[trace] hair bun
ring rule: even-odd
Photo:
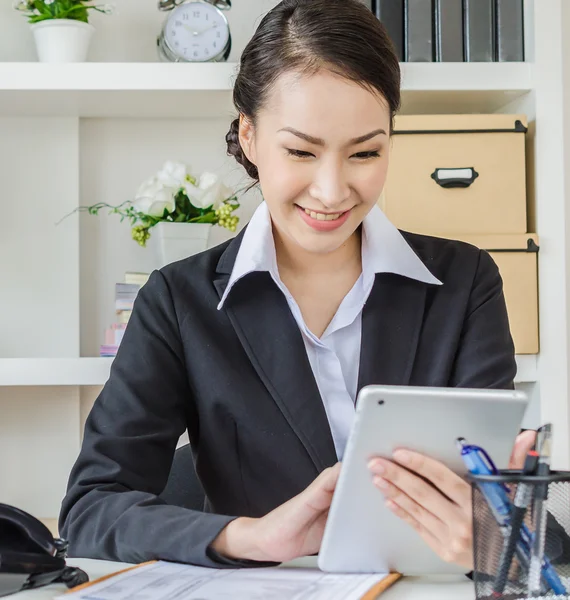
[[[230,129],[226,136],[227,148],[227,154],[234,157],[238,163],[242,165],[251,178],[257,181],[259,177],[257,167],[252,163],[249,160],[244,153],[239,140],[239,118],[236,118],[231,124]]]

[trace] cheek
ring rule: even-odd
[[[299,164],[295,164],[291,159],[279,151],[273,151],[265,154],[262,159],[258,160],[258,164],[260,176],[260,182],[265,200],[270,205],[282,204],[295,202],[305,189],[310,183],[309,170]]]
[[[375,164],[369,169],[362,173],[358,183],[358,192],[360,197],[364,199],[366,204],[373,204],[377,202],[381,194],[385,184],[388,170],[388,159],[384,160],[377,160]]]

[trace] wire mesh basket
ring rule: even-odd
[[[473,577],[477,600],[526,600],[531,598],[558,599],[570,599],[570,472],[553,471],[547,476],[524,475],[521,471],[501,471],[495,475],[468,475],[472,484],[474,569]],[[500,515],[496,513],[501,510],[501,496],[509,510]]]

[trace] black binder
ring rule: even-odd
[[[399,61],[404,61],[404,0],[372,0],[372,9],[377,17],[385,26],[389,35],[395,46]]]
[[[501,62],[512,61],[524,61],[524,31],[523,8],[523,0],[496,0],[496,60]]]
[[[433,0],[405,0],[405,60],[412,62],[430,62],[434,61],[434,56],[433,5]]]
[[[462,62],[464,57],[463,50],[463,9],[462,0],[435,0],[434,11],[435,36],[436,40],[436,60],[444,62]]]
[[[465,61],[470,62],[491,62],[495,60],[495,35],[494,0],[464,0],[464,22],[465,44]]]

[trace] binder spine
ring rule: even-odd
[[[433,10],[434,0],[405,0],[405,60],[412,62],[434,62],[434,43]]]
[[[523,0],[495,0],[496,22],[496,60],[500,62],[515,61],[524,61],[524,31]]]
[[[376,16],[383,24],[386,28],[389,36],[394,44],[400,62],[404,60],[404,0],[374,0],[372,6]]]
[[[442,62],[462,62],[464,58],[463,49],[463,11],[462,0],[435,0],[434,11],[435,36],[436,42],[436,60]]]
[[[464,9],[465,57],[465,61],[470,62],[491,62],[495,60],[495,15],[494,0],[464,0]]]

